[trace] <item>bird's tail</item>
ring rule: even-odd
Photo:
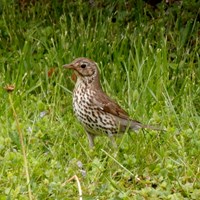
[[[117,120],[119,125],[119,129],[122,133],[123,132],[130,129],[131,130],[136,131],[140,129],[149,129],[159,131],[166,131],[161,128],[150,125],[145,125],[138,121],[137,121],[130,119],[124,119],[116,117],[115,116],[116,122]]]
[[[134,130],[143,129],[149,129],[157,131],[165,131],[165,130],[159,127],[157,127],[150,125],[145,125],[137,121],[132,120],[131,122],[130,120],[130,129]]]

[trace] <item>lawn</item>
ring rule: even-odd
[[[78,194],[81,190],[83,200],[154,200],[158,199],[167,200],[195,200],[200,199],[200,61],[200,2],[193,0],[178,1],[168,4],[164,2],[154,7],[142,1],[99,1],[28,1],[0,0],[0,141],[0,200],[31,200],[38,199],[45,200],[82,199]],[[116,138],[117,148],[112,145],[108,137],[103,136],[96,139],[94,148],[90,149],[85,131],[74,116],[72,106],[72,94],[75,80],[70,70],[63,69],[62,65],[70,62],[77,57],[88,57],[97,62],[100,72],[102,86],[105,92],[119,103],[130,115],[133,119],[165,129],[167,131],[150,131],[128,132]],[[77,180],[73,177],[77,177],[80,183],[79,189]]]

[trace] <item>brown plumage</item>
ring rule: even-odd
[[[73,94],[73,109],[75,114],[78,119],[83,125],[88,135],[89,142],[91,147],[94,146],[94,136],[105,134],[111,137],[117,133],[124,132],[129,129],[133,130],[137,130],[141,128],[147,128],[157,130],[161,130],[151,126],[145,125],[137,121],[131,119],[126,111],[121,108],[118,104],[104,93],[101,86],[99,76],[99,72],[97,66],[95,62],[87,58],[76,58],[72,63],[64,65],[65,68],[69,68],[74,70],[77,76],[77,80],[75,86]]]

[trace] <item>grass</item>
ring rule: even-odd
[[[138,199],[200,199],[200,189],[200,134],[200,106],[199,99],[200,95],[199,24],[199,3],[194,1],[185,1],[168,5],[160,4],[156,10],[144,4],[131,1],[127,4],[121,1],[110,3],[96,1],[94,8],[87,1],[51,2],[43,3],[39,1],[29,5],[25,8],[14,1],[1,1],[0,38],[0,65],[0,128],[0,199],[79,199],[77,184],[72,181],[62,184],[75,175],[79,178],[83,194],[83,199]],[[98,62],[101,75],[101,82],[105,91],[116,100],[127,110],[131,117],[147,124],[156,124],[167,129],[166,133],[158,133],[153,131],[136,133],[131,132],[116,138],[118,148],[114,150],[107,137],[100,137],[95,141],[96,145],[94,149],[90,151],[85,132],[73,115],[71,92],[74,86],[71,76],[71,72],[62,69],[62,65],[71,62],[74,58],[82,56],[88,57]],[[12,105],[9,100],[9,95],[12,100],[23,136],[24,148],[28,164],[28,170],[31,183],[27,185],[27,179],[22,148],[18,134],[17,122],[13,115]],[[4,88],[8,84],[15,85],[15,90],[8,94]],[[30,187],[32,198],[28,195],[28,186]]]

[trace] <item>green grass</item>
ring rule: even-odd
[[[117,1],[112,4],[105,1],[95,1],[94,8],[86,1],[37,2],[29,5],[24,9],[13,1],[1,1],[0,36],[0,147],[0,199],[31,199],[28,194],[27,178],[25,172],[24,159],[16,122],[10,102],[9,95],[13,102],[23,136],[30,178],[30,186],[33,199],[78,199],[78,190],[76,182],[72,181],[62,184],[76,174],[79,178],[83,194],[83,199],[107,199],[111,200],[126,199],[148,200],[163,199],[200,199],[200,191],[200,96],[199,23],[199,2],[185,0],[183,4],[175,3],[169,6],[161,4],[154,10],[145,4],[133,1],[126,4],[122,1]],[[71,76],[71,72],[63,69],[62,65],[71,62],[74,58],[83,56],[91,58],[99,64],[102,85],[105,91],[116,100],[127,110],[131,117],[147,124],[154,124],[167,129],[166,133],[160,133],[152,131],[135,133],[131,132],[116,138],[118,149],[112,147],[107,137],[97,137],[95,148],[90,150],[85,132],[73,115],[71,92],[74,86]],[[8,84],[15,84],[15,90],[8,94],[3,88]],[[53,68],[52,76],[47,74]],[[81,162],[83,166],[79,167],[77,162]]]

